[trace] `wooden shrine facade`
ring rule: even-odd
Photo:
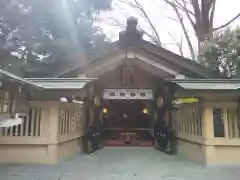
[[[136,28],[136,19],[130,18],[126,30],[120,33],[119,40],[111,44],[106,51],[86,63],[67,71],[57,73],[58,77],[40,78],[23,78],[0,69],[1,78],[0,105],[0,115],[22,113],[23,122],[17,125],[0,127],[0,163],[21,163],[50,164],[58,162],[83,151],[84,141],[89,126],[105,107],[110,108],[109,103],[112,99],[113,105],[117,100],[125,102],[120,106],[120,110],[129,102],[140,100],[145,104],[141,107],[153,122],[157,119],[156,115],[159,97],[163,98],[166,109],[164,116],[166,123],[174,133],[176,138],[176,154],[205,165],[227,165],[240,164],[240,143],[239,96],[240,80],[223,80],[214,72],[192,61],[143,40],[141,33]],[[28,108],[20,109],[20,103],[25,104]],[[19,96],[23,98],[21,101],[17,100]],[[185,101],[190,98],[195,101]],[[133,107],[130,103],[128,107]]]

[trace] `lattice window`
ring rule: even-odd
[[[12,109],[13,102],[13,98],[12,94],[8,91],[0,90],[0,113],[10,113]]]
[[[173,122],[172,124],[175,131],[180,134],[185,134],[197,136],[202,136],[203,125],[202,120],[202,113],[200,104],[196,103],[191,103],[193,104],[185,104],[172,110],[172,118]]]
[[[58,134],[61,135],[70,134],[72,133],[83,132],[85,115],[84,111],[85,111],[84,107],[72,107],[74,106],[64,107],[64,106],[60,108],[59,121],[59,127]]]
[[[134,68],[130,67],[124,67],[122,70],[122,84],[125,85],[129,85],[133,84],[134,80]]]
[[[214,133],[214,137],[223,137],[225,136],[224,125],[223,113],[223,109],[219,108],[214,108],[213,111],[213,117]]]

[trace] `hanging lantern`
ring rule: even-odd
[[[144,114],[148,114],[148,109],[146,108],[144,108],[143,111]]]
[[[107,108],[103,108],[102,110],[103,114],[107,114],[108,113],[108,109]]]

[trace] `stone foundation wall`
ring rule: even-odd
[[[182,158],[198,163],[204,165],[206,164],[205,160],[205,156],[203,148],[203,146],[197,143],[181,139],[178,139],[177,144],[177,155],[181,157]]]

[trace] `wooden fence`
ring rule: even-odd
[[[75,133],[80,133],[84,131],[85,114],[84,110],[84,106],[80,105],[70,104],[66,105],[66,104],[60,106],[59,117],[58,135],[60,136]]]
[[[23,119],[23,123],[19,125],[7,128],[0,128],[0,163],[40,163],[42,164],[55,163],[60,160],[67,158],[82,151],[82,137],[84,133],[85,114],[83,105],[70,103],[50,102],[30,102],[30,107],[29,112]]]
[[[25,116],[23,116],[23,123],[12,127],[0,128],[0,137],[13,137],[17,136],[22,137],[39,137],[43,136],[43,133],[54,133],[55,132],[48,132],[48,125],[50,120],[50,108],[57,105],[59,114],[60,115],[56,114],[57,118],[58,116],[58,121],[55,125],[59,128],[57,133],[59,137],[68,135],[69,137],[74,134],[77,136],[81,136],[84,132],[85,114],[84,105],[74,104],[67,104],[69,103],[63,104],[55,103],[50,106],[43,103],[34,103],[33,101],[30,105],[29,113]],[[47,134],[44,136],[48,136]]]
[[[23,120],[23,123],[19,125],[11,127],[1,128],[0,129],[0,135],[3,136],[9,136],[7,137],[16,136],[41,136],[42,132],[42,127],[43,123],[41,118],[42,108],[39,106],[31,106],[29,112],[29,114],[25,116],[22,116]]]
[[[204,110],[200,103],[193,103],[191,104],[185,104],[178,107],[176,107],[172,110],[173,128],[176,132],[178,134],[184,134],[196,136],[203,136],[203,130],[204,126],[203,119],[203,110]],[[222,136],[220,137],[214,136],[214,138],[239,138],[240,136],[240,121],[238,117],[238,112],[237,107],[233,107],[229,106],[231,107],[226,107],[212,108],[213,132],[217,131],[222,122]],[[217,108],[221,113],[221,118],[215,119],[216,117],[215,118],[214,112]]]
[[[203,131],[202,110],[200,104],[201,103],[194,103],[190,104],[185,104],[178,107],[175,107],[172,112],[173,125],[173,129],[175,130],[177,134],[186,134],[196,136],[202,136],[203,132]]]

